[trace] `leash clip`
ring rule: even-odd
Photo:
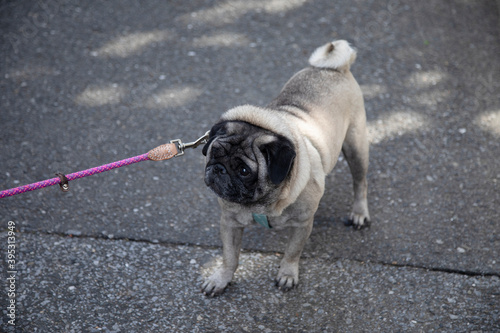
[[[196,140],[197,141],[187,143],[183,143],[180,139],[171,140],[170,143],[176,144],[179,152],[174,156],[178,157],[184,155],[186,147],[187,148],[195,148],[202,144],[206,144],[207,143],[210,131],[207,131],[204,135]]]

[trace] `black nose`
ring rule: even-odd
[[[205,182],[207,186],[211,186],[216,180],[220,178],[221,177],[217,177],[228,173],[227,172],[226,168],[221,164],[219,163],[217,164],[210,165],[206,167],[205,176]]]
[[[224,174],[228,173],[227,172],[226,168],[222,164],[218,163],[213,166],[213,171],[214,173],[219,175]]]

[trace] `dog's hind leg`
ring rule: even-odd
[[[349,221],[355,229],[360,229],[369,225],[370,221],[367,199],[367,175],[369,160],[369,147],[364,109],[359,114],[355,123],[351,125],[347,132],[342,149],[344,155],[347,161],[353,178],[354,200],[352,210]]]

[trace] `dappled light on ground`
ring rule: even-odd
[[[93,85],[87,87],[76,99],[76,104],[83,105],[93,107],[106,105],[111,104],[116,104],[120,103],[125,94],[125,89],[117,84],[109,84],[101,86]]]
[[[476,118],[475,123],[482,129],[498,137],[500,137],[500,110],[496,111],[486,112],[482,114],[481,114]]]
[[[109,42],[102,47],[92,53],[93,56],[105,56],[120,57],[124,58],[141,52],[145,48],[154,43],[161,42],[167,40],[172,34],[166,31],[156,30],[158,31],[140,32],[133,33],[119,37]]]

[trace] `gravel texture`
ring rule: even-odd
[[[232,284],[224,295],[218,298],[205,298],[197,287],[221,260],[219,250],[200,246],[177,246],[125,240],[110,240],[25,233],[18,236],[20,252],[17,300],[20,304],[18,328],[27,332],[293,332],[373,332],[380,331],[451,332],[494,331],[500,321],[500,278],[463,275],[332,258],[304,258],[301,268],[302,284],[291,292],[283,293],[273,286],[273,281],[281,254],[245,251],[241,258],[241,265]]]
[[[499,10],[496,1],[333,1],[325,0],[207,1],[47,1],[10,0],[0,3],[0,189],[6,189],[53,177],[55,172],[69,173],[144,153],[172,139],[194,140],[207,131],[225,109],[242,104],[266,105],[291,75],[307,64],[307,58],[316,47],[332,39],[348,39],[359,51],[352,70],[364,92],[371,146],[369,182],[369,205],[373,222],[371,228],[357,232],[342,223],[350,210],[351,178],[343,158],[329,177],[310,240],[304,249],[299,289],[283,295],[271,285],[287,236],[256,227],[245,232],[243,264],[227,294],[217,299],[205,299],[196,290],[207,270],[221,253],[218,232],[219,210],[215,196],[204,187],[202,149],[187,152],[186,156],[163,162],[148,161],[73,182],[69,193],[62,193],[56,186],[0,200],[1,257],[7,257],[7,222],[15,221],[18,243],[17,330],[21,332],[243,331],[327,331],[499,332],[500,221],[500,39]],[[7,323],[7,294],[0,294],[1,331],[14,331]],[[0,277],[8,276],[2,265]]]

